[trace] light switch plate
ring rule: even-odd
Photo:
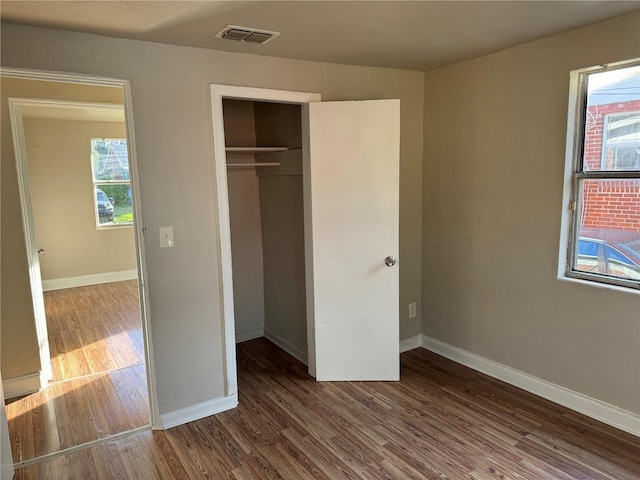
[[[159,240],[161,248],[166,248],[173,247],[174,245],[173,227],[170,226],[166,227],[159,227]]]

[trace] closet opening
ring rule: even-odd
[[[395,381],[399,379],[398,269],[395,260],[398,253],[400,104],[396,99],[378,100],[321,102],[321,94],[212,84],[211,89],[213,144],[219,234],[220,282],[220,313],[224,319],[225,387],[226,404],[232,409],[238,402],[237,363],[251,359],[251,351],[270,350],[272,359],[258,360],[256,368],[274,368],[279,350],[257,339],[263,337],[307,366],[301,369],[318,381]],[[253,339],[253,343],[243,345],[236,357],[236,343]]]
[[[300,104],[280,103],[224,98],[222,102],[227,176],[233,281],[233,304],[235,324],[235,342],[239,343],[263,337],[306,365],[308,360],[305,267],[304,208],[302,158],[302,108]]]

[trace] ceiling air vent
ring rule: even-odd
[[[262,44],[266,43],[280,34],[279,32],[268,31],[251,28],[228,25],[214,36],[217,38],[240,41],[244,42]]]

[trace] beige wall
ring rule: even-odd
[[[406,319],[406,303],[420,300],[421,264],[421,197],[424,75],[418,72],[316,63],[221,52],[2,24],[2,66],[8,66],[101,75],[131,80],[136,142],[139,164],[143,221],[149,232],[144,238],[148,273],[148,289],[160,413],[166,413],[221,397],[224,393],[221,304],[219,296],[219,263],[216,251],[217,241],[209,84],[216,83],[315,92],[321,93],[324,100],[400,98],[401,102],[400,227],[400,285],[401,339],[420,333],[419,318]],[[174,226],[175,248],[159,249],[158,226]]]
[[[97,230],[95,222],[95,212],[90,159],[92,138],[126,138],[125,123],[79,121],[26,118],[24,122],[33,212],[38,247],[45,250],[45,255],[40,257],[41,276],[43,280],[59,279],[110,272],[136,269],[135,246],[132,226]]]
[[[259,169],[259,174],[264,260],[265,304],[265,336],[273,340],[306,364],[308,360],[305,266],[304,221],[302,169],[302,156],[301,149],[287,151],[280,159],[281,167]]]
[[[302,180],[302,137],[301,106],[261,102],[256,102],[255,109],[256,137],[258,145],[286,146],[292,149],[287,152],[257,155],[257,161],[280,161],[280,167],[258,168],[264,261],[265,305],[265,336],[275,341],[306,364],[308,360],[305,269],[303,191]]]
[[[580,285],[557,279],[569,80],[569,70],[640,56],[640,14],[634,14],[545,38],[472,61],[429,72],[425,78],[423,246],[423,333],[439,340],[627,410],[640,414],[640,295]]]
[[[227,172],[227,183],[228,189],[232,255],[235,333],[241,336],[264,328],[264,296],[263,263],[259,186],[256,170],[251,168],[229,168]],[[225,142],[226,146],[256,146],[253,102],[230,100],[223,100],[224,114]],[[241,154],[228,155],[227,162],[254,162],[254,155]]]
[[[242,335],[264,328],[264,302],[263,259],[259,194],[258,187],[258,179],[254,169],[228,169],[228,183],[233,272],[234,306],[235,329],[236,335]],[[232,161],[240,159],[234,156]]]
[[[122,89],[91,87],[75,85],[2,78],[0,86],[1,98],[1,133],[0,137],[1,149],[1,216],[0,249],[2,269],[0,283],[2,301],[0,313],[2,373],[5,380],[36,373],[40,370],[40,365],[31,297],[19,198],[17,178],[8,108],[8,98],[40,98],[112,103],[122,103]]]

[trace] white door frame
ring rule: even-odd
[[[130,81],[111,78],[24,69],[2,68],[0,74],[3,77],[97,86],[103,86],[121,88],[123,92],[123,102],[130,167],[130,182],[132,194],[132,203],[134,214],[134,232],[142,330],[145,353],[145,361],[151,425],[153,429],[161,428],[162,423],[157,408],[157,395],[153,355],[153,349],[149,316],[149,300],[146,291],[146,281],[147,273],[143,237],[142,211],[139,196],[138,166],[136,154]],[[28,167],[25,160],[24,139],[21,113],[17,111],[22,99],[10,103],[10,111],[15,153],[18,171],[18,180],[28,262],[36,322],[36,327],[42,368],[41,381],[45,378],[43,388],[51,377],[51,367],[41,280],[38,269],[37,276],[31,271],[37,251],[28,178]],[[54,102],[48,102],[61,104],[70,102]],[[48,101],[37,100],[42,104]]]
[[[321,94],[313,93],[211,84],[211,95],[214,150],[214,165],[216,188],[216,207],[219,236],[218,253],[220,264],[220,280],[221,314],[224,320],[224,346],[226,370],[225,375],[226,386],[225,396],[237,398],[237,366],[235,344],[235,321],[233,299],[232,262],[229,205],[223,113],[223,99],[232,99],[304,105],[321,100]],[[307,322],[308,364],[310,374],[315,376],[315,361],[313,340],[313,324],[308,317]],[[307,180],[308,172],[303,166],[303,186],[305,193],[305,223],[310,211],[307,204]],[[307,287],[307,312],[313,304],[309,296],[309,290]],[[309,144],[303,137],[303,145]],[[306,252],[304,258],[309,258]]]
[[[8,480],[13,479],[15,470],[13,464],[13,458],[12,456],[10,439],[6,414],[6,410],[3,408],[0,412],[0,480]],[[0,375],[0,401],[4,407],[5,400],[3,391],[1,373]]]

